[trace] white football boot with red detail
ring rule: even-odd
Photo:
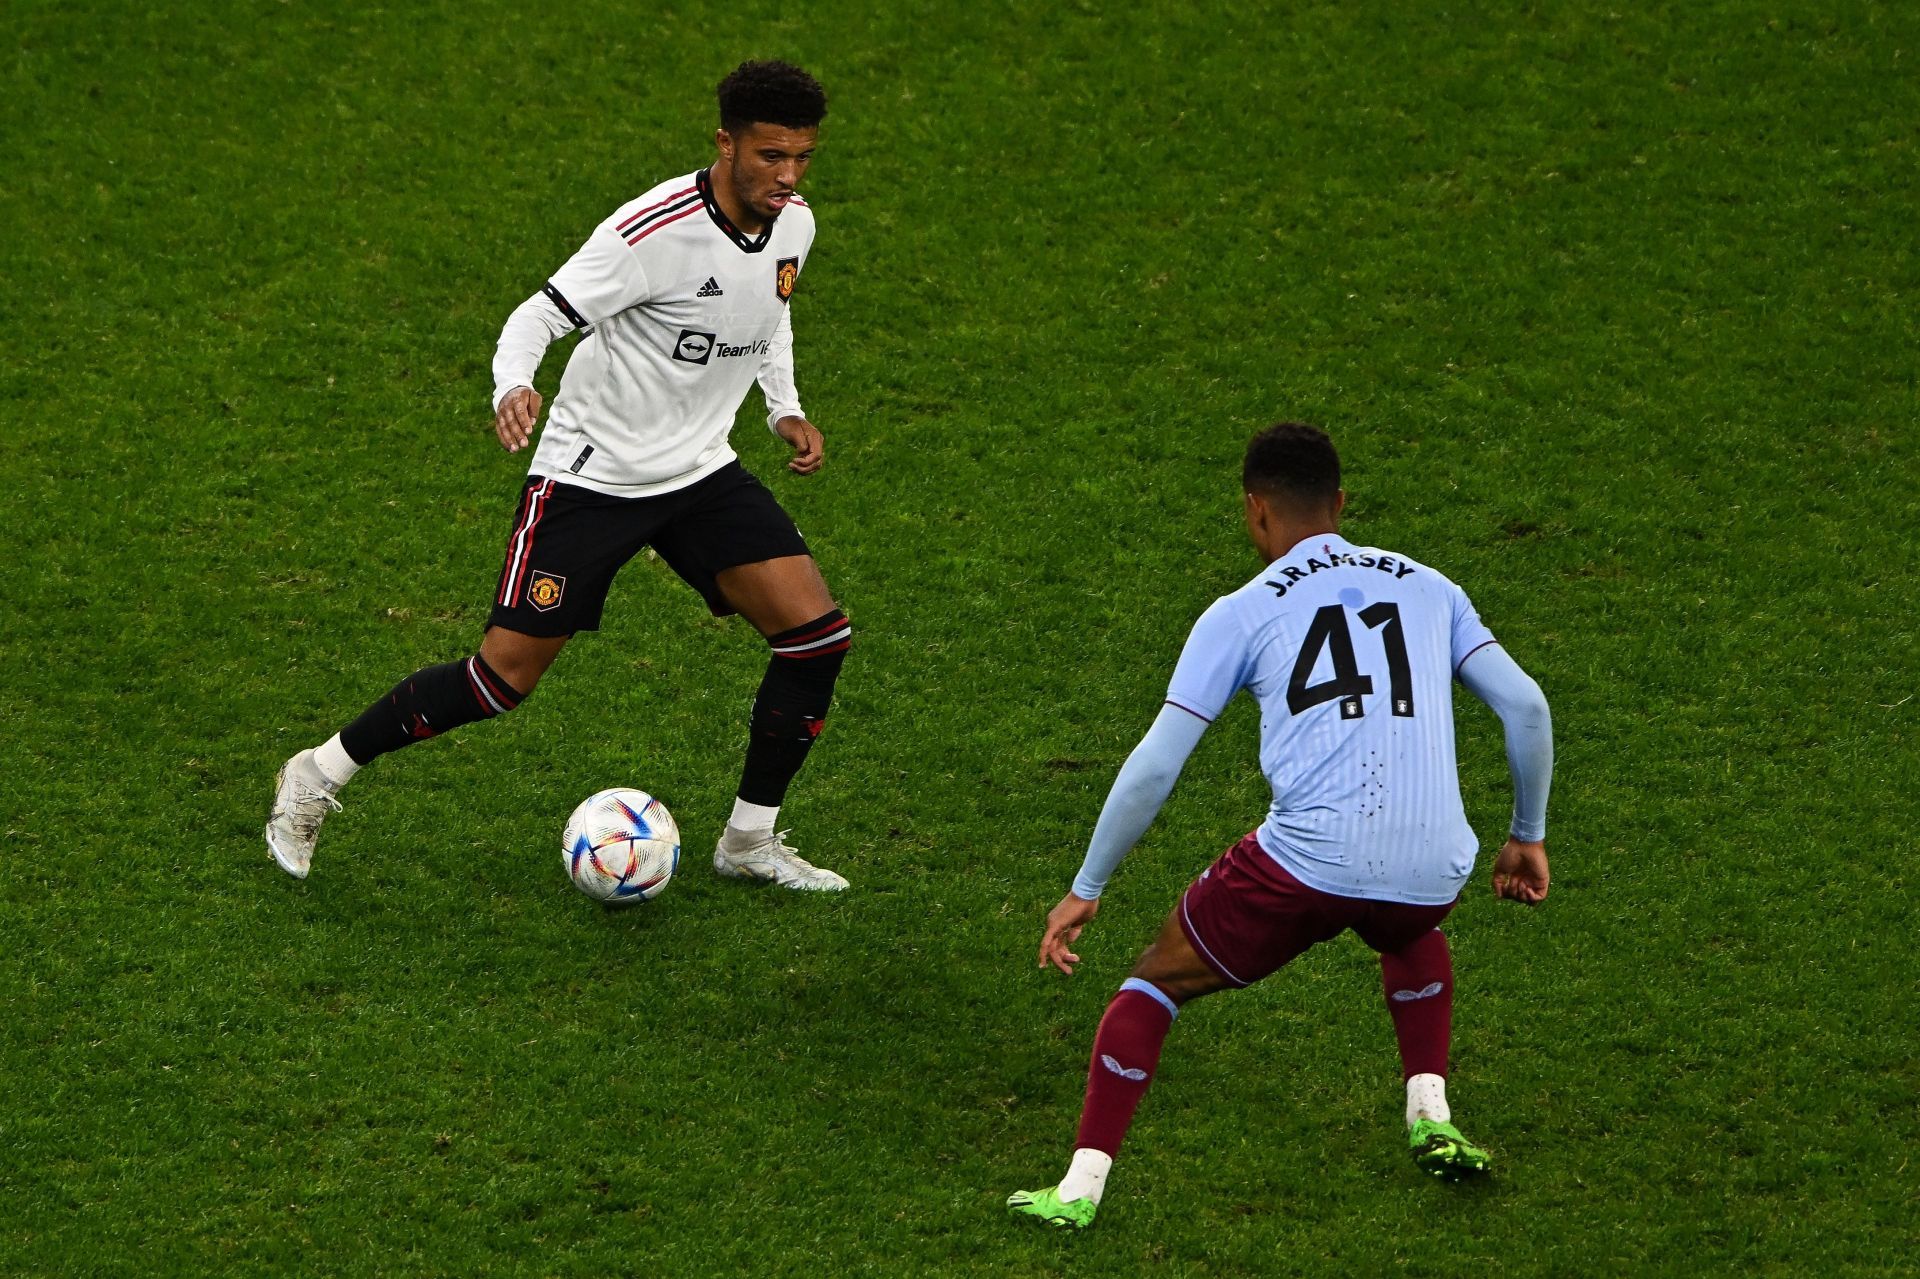
[[[314,760],[314,750],[306,749],[289,759],[275,777],[276,794],[265,832],[265,838],[272,858],[286,873],[301,880],[308,876],[319,829],[329,810],[339,810],[342,806],[335,798]]]
[[[715,847],[714,868],[723,877],[763,881],[802,891],[842,891],[849,887],[849,881],[833,871],[815,866],[798,856],[797,851],[785,842],[785,831],[743,832],[728,826]]]

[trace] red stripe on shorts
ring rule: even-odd
[[[521,519],[510,539],[508,562],[501,591],[496,603],[510,608],[518,594],[530,559],[536,527],[544,512],[545,506],[554,482],[546,479],[536,488],[530,488]]]

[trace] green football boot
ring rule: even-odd
[[[1491,1159],[1487,1152],[1472,1145],[1451,1123],[1422,1119],[1415,1123],[1408,1137],[1413,1160],[1420,1169],[1434,1176],[1449,1180],[1457,1180],[1485,1173],[1490,1169]]]
[[[1091,1197],[1062,1202],[1057,1186],[1033,1191],[1016,1191],[1007,1198],[1008,1211],[1017,1216],[1026,1216],[1061,1229],[1084,1229],[1093,1222],[1098,1205]]]

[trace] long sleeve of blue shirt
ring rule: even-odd
[[[1086,900],[1098,899],[1118,864],[1145,833],[1170,794],[1186,762],[1208,726],[1209,722],[1179,707],[1166,705],[1118,773],[1095,827],[1085,859],[1074,880],[1072,893]]]
[[[1506,751],[1514,788],[1514,803],[1511,835],[1518,840],[1543,841],[1553,761],[1552,725],[1548,703],[1535,681],[1498,644],[1488,644],[1474,651],[1463,662],[1457,675],[1464,686],[1497,713],[1504,727]]]

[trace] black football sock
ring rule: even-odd
[[[477,655],[459,661],[425,668],[408,677],[340,732],[341,744],[356,763],[364,766],[376,757],[459,726],[512,710],[524,697]]]
[[[837,609],[802,626],[769,637],[772,654],[750,716],[750,735],[738,796],[747,803],[778,808],[824,724],[831,703],[834,686],[851,643],[851,627],[844,613]]]

